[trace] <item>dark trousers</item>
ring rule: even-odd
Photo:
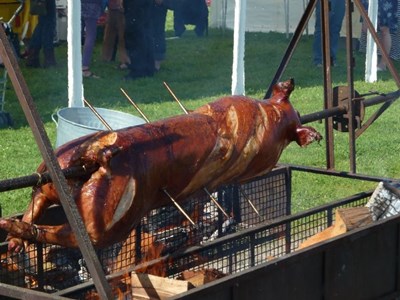
[[[55,0],[47,0],[47,15],[39,16],[38,23],[35,28],[30,41],[29,46],[32,49],[36,49],[38,50],[42,48],[45,49],[54,49],[54,43],[53,45],[55,35],[56,25],[56,5]]]
[[[153,2],[148,0],[124,0],[125,22],[126,23],[125,30],[125,43],[128,55],[131,61],[130,68],[130,76],[135,77],[145,77],[154,75],[154,44],[153,37],[152,14],[152,10]]]
[[[153,22],[154,44],[154,56],[155,60],[160,61],[164,60],[166,55],[166,50],[165,29],[165,25],[167,12],[167,8],[164,4],[158,5],[154,3],[153,8]]]
[[[185,24],[190,24],[195,25],[195,32],[197,36],[203,36],[207,29],[208,25],[208,9],[205,0],[175,0],[174,7],[173,6],[174,14],[174,30],[176,36],[181,36],[186,29]]]

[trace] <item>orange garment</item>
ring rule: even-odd
[[[125,34],[125,18],[123,9],[122,5],[116,8],[109,7],[107,15],[107,20],[104,32],[104,35],[102,51],[102,56],[103,60],[107,61],[111,61],[112,59],[115,47],[115,43],[117,43],[117,50],[120,64],[129,64],[130,60],[126,50],[124,34]]]

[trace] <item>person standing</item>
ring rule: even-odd
[[[330,34],[329,38],[330,44],[331,66],[337,66],[337,55],[338,45],[340,37],[340,32],[342,25],[343,20],[345,13],[345,0],[330,0],[328,5],[329,9],[329,26]],[[321,0],[319,0],[316,5],[315,18],[315,26],[313,46],[313,62],[315,66],[320,67],[322,66],[322,41],[321,18]]]
[[[155,61],[154,63],[155,71],[160,71],[162,61],[164,61],[166,57],[166,44],[165,27],[167,11],[167,7],[164,3],[169,0],[154,0],[153,9],[153,23],[154,45],[154,57]]]
[[[35,28],[29,43],[26,64],[27,67],[37,68],[41,67],[40,58],[40,50],[43,49],[44,57],[44,62],[43,66],[45,67],[56,66],[56,61],[54,51],[54,39],[56,31],[56,5],[55,0],[46,0],[46,14],[38,16],[38,23]]]
[[[97,21],[103,11],[103,0],[81,0],[81,15],[82,21],[84,28],[84,41],[82,57],[82,73],[83,77],[90,77],[99,78],[90,71],[90,64],[92,59],[93,51],[95,45],[97,34]]]
[[[397,14],[398,6],[398,0],[378,0],[378,30],[380,34],[380,38],[383,48],[389,56],[392,46],[392,38],[391,34],[395,33],[398,28],[398,18]],[[377,71],[386,71],[386,63],[381,55],[381,57],[377,66]],[[368,9],[368,0],[363,0],[362,2],[365,8]],[[364,22],[363,24],[362,29],[366,33],[367,28]]]
[[[119,57],[119,69],[126,69],[130,63],[130,62],[125,46],[125,40],[124,36],[125,30],[125,19],[123,7],[122,0],[108,0],[108,6],[107,21],[104,32],[104,36],[102,48],[102,56],[103,60],[108,62],[113,60],[113,54],[116,49]]]
[[[146,77],[150,77],[154,75],[155,68],[154,49],[154,43],[152,17],[153,11],[153,0],[124,0],[125,24],[125,41],[127,52],[131,62],[129,66],[129,73],[123,78],[126,80],[131,80]]]
[[[185,24],[192,24],[196,26],[194,30],[197,36],[201,38],[207,30],[208,24],[208,12],[207,1],[203,0],[174,0],[172,8],[174,12],[174,26],[175,36],[180,37],[186,30]]]

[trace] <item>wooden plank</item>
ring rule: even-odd
[[[226,276],[226,275],[219,271],[215,269],[204,269],[200,270],[195,270],[197,271],[187,270],[183,271],[181,276],[183,280],[185,280],[189,282],[195,287],[197,287],[209,282],[211,282],[218,279]]]
[[[132,296],[136,299],[167,299],[167,298],[187,291],[194,286],[187,281],[167,278],[161,277],[149,274],[132,272],[131,276]]]
[[[345,232],[367,225],[373,222],[372,215],[367,207],[352,207],[348,208],[342,208],[336,210],[336,216],[335,227],[341,226],[340,232],[345,228]]]
[[[372,215],[367,207],[353,207],[349,208],[345,208],[337,209],[335,213],[335,224],[309,238],[302,243],[298,248],[298,250],[315,244],[345,233],[349,231],[369,224],[373,222]]]

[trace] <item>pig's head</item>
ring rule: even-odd
[[[293,107],[289,100],[289,96],[294,89],[294,79],[289,79],[289,80],[275,84],[273,88],[272,97],[267,101],[271,104],[277,107],[281,110],[284,115],[287,130],[286,134],[290,141],[295,141],[299,146],[304,147],[315,141],[320,142],[322,138],[321,134],[311,127],[306,126],[302,126],[299,113]]]

